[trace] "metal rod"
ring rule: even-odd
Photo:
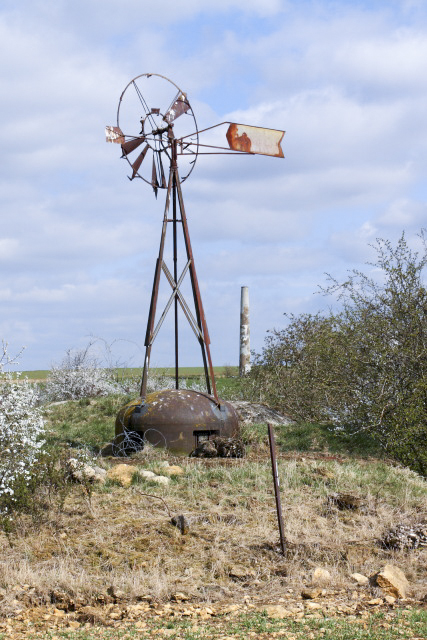
[[[171,169],[169,177],[169,181],[164,213],[161,237],[159,250],[159,254],[157,259],[153,284],[152,293],[146,331],[145,344],[146,349],[145,354],[143,371],[140,394],[142,399],[145,400],[149,365],[152,345],[151,340],[151,336],[153,331],[156,312],[160,278],[161,272],[161,268],[163,261],[164,248],[166,235],[167,221],[170,203],[170,197],[172,188],[173,174]]]
[[[188,260],[191,260],[190,272],[196,315],[199,327],[203,332],[203,341],[200,342],[205,371],[205,375],[208,394],[213,394],[219,406],[219,401],[216,386],[215,379],[209,345],[210,340],[199,287],[190,240],[187,222],[182,193],[177,168],[175,172],[176,178],[177,192],[181,216],[183,232]]]
[[[177,297],[183,311],[187,319],[197,338],[201,338],[203,341],[203,336],[197,324],[197,322],[191,312],[183,296],[179,290],[177,292]],[[176,288],[176,284],[168,268],[164,262],[162,268],[169,283],[173,290]]]
[[[159,331],[174,300],[179,293],[179,289],[186,274],[192,262],[188,261],[181,275],[179,280],[174,289],[158,322],[154,330],[151,335],[149,344],[152,345]]]
[[[284,534],[284,529],[282,511],[280,495],[279,480],[275,447],[274,433],[271,424],[268,424],[268,431],[270,450],[273,480],[275,494],[277,515],[278,521],[281,548],[283,555],[285,555],[286,545]]]
[[[173,270],[175,283],[177,281],[177,223],[176,190],[176,176],[174,170],[173,181]],[[179,380],[178,369],[179,363],[178,340],[178,299],[176,295],[174,302],[175,337],[175,388],[179,390]],[[174,141],[172,148],[172,163],[175,171],[177,165],[176,150],[176,144]]]

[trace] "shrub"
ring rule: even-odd
[[[342,306],[340,311],[326,314],[290,316],[288,325],[283,331],[272,331],[267,338],[263,352],[257,356],[249,380],[258,398],[302,421],[316,421],[323,424],[332,423],[348,432],[373,435],[386,453],[423,475],[427,475],[427,452],[425,445],[427,434],[427,294],[422,278],[427,262],[426,238],[420,233],[423,250],[421,255],[409,248],[403,233],[395,248],[388,240],[376,240],[377,260],[371,264],[375,270],[375,279],[357,270],[351,271],[347,280],[341,283],[329,276],[330,285],[323,292],[337,294]]]
[[[90,342],[84,349],[76,350],[69,349],[60,365],[52,367],[47,380],[45,393],[48,401],[76,400],[89,397],[104,396],[122,391],[121,385],[117,382],[115,368],[102,368],[100,362],[92,352],[93,342]]]
[[[38,391],[36,386],[3,369],[12,362],[7,351],[7,344],[3,342],[3,347],[0,356],[0,508],[0,518],[6,528],[12,523],[14,513],[28,507],[29,501],[28,489],[34,478],[44,445],[44,422],[37,404],[38,400]]]

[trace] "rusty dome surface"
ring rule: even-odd
[[[233,406],[229,403],[221,401],[219,407],[214,397],[210,395],[192,390],[177,389],[168,389],[148,394],[144,403],[140,398],[127,404],[119,411],[116,422],[116,436],[120,436],[124,429],[135,431],[145,438],[144,440],[154,445],[166,447],[172,451],[182,453],[190,453],[199,443],[216,435],[227,437],[238,435],[238,416]]]

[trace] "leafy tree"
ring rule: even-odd
[[[421,231],[422,253],[410,250],[403,233],[395,247],[387,240],[378,239],[375,247],[376,259],[372,264],[374,277],[353,269],[344,283],[329,276],[329,285],[322,291],[337,294],[341,305],[340,311],[325,314],[290,316],[288,325],[283,331],[269,331],[262,353],[257,356],[249,379],[260,399],[300,420],[331,423],[353,433],[373,434],[386,453],[422,474],[427,475],[427,310],[427,293],[422,280],[427,261],[426,237]]]

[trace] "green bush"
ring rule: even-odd
[[[421,254],[410,250],[403,233],[395,247],[387,240],[378,240],[375,249],[378,257],[373,263],[375,279],[357,270],[351,271],[347,280],[341,283],[329,276],[329,285],[323,292],[338,294],[341,310],[324,314],[290,316],[288,326],[282,331],[273,330],[268,334],[263,351],[257,356],[248,381],[252,397],[265,402],[298,420],[330,425],[351,435],[377,441],[385,453],[423,475],[427,475],[427,451],[425,444],[427,437],[427,294],[422,278],[427,261],[427,247],[423,231],[420,235],[423,250]]]

